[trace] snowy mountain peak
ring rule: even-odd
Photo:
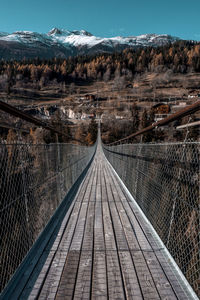
[[[48,33],[48,35],[56,35],[59,34],[57,35],[62,34],[62,30],[57,28],[55,28],[51,29]]]
[[[70,31],[65,29],[53,28],[46,34],[29,31],[17,31],[13,33],[8,33],[0,32],[0,57],[8,59],[20,59],[26,57],[28,58],[33,57],[65,57],[77,55],[86,55],[101,53],[101,52],[112,53],[117,51],[121,51],[127,48],[147,47],[149,46],[153,47],[162,46],[172,43],[180,39],[166,34],[145,34],[138,36],[121,37],[123,36],[108,38],[95,36],[84,30],[74,30]],[[9,51],[4,51],[5,45]]]
[[[72,31],[73,34],[80,35],[89,36],[93,36],[91,33],[84,30],[79,30],[81,31]]]
[[[20,35],[27,35],[25,34],[30,35],[34,34],[34,32],[30,31],[15,31],[17,32],[13,32],[13,34]]]
[[[71,35],[79,35],[84,36],[82,35],[88,36],[92,36],[92,34],[84,30],[75,30],[71,31],[63,29],[55,28],[51,29],[48,33],[49,36],[64,35],[68,36]]]

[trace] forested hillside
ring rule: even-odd
[[[200,43],[184,41],[179,41],[172,45],[155,48],[150,47],[138,49],[126,49],[120,53],[110,54],[102,54],[94,56],[80,56],[67,59],[60,59],[56,58],[48,60],[33,59],[35,60],[12,61],[8,62],[1,59],[0,66],[0,88],[3,89],[7,88],[8,89],[17,82],[19,86],[24,82],[33,82],[38,84],[38,89],[43,86],[54,80],[65,83],[80,81],[88,81],[101,80],[108,81],[113,78],[126,77],[126,79],[132,78],[136,74],[140,74],[146,71],[162,73],[170,70],[176,73],[200,72]]]

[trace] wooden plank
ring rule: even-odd
[[[117,249],[115,241],[114,235],[111,218],[110,219],[110,214],[108,204],[107,202],[103,202],[102,204],[103,210],[103,222],[104,226],[105,242],[106,249],[107,251],[111,250],[115,250],[116,251]]]
[[[133,229],[137,238],[137,240],[140,246],[141,250],[152,250],[152,248],[147,239],[142,229],[138,223],[133,212],[130,207],[128,202],[124,201],[122,204],[126,212]]]
[[[101,183],[102,169],[101,162],[99,162],[98,167],[97,181],[96,186],[96,201],[99,202],[101,201]]]
[[[130,250],[140,250],[140,247],[138,243],[136,235],[134,229],[133,229],[126,212],[122,204],[122,202],[126,201],[126,199],[123,193],[119,184],[115,179],[113,175],[109,169],[108,171],[108,177],[109,175],[112,179],[113,183],[114,184],[117,191],[117,193],[115,193],[115,199],[116,206],[124,231],[128,244]]]
[[[173,300],[177,299],[173,290],[167,278],[166,277],[164,272],[159,263],[157,258],[153,252],[144,252],[144,256],[148,265],[157,288],[159,294],[162,300],[163,299],[168,299]]]
[[[60,280],[64,267],[68,251],[67,250],[62,252],[59,251],[57,252],[55,257],[54,258],[50,268],[49,269],[44,283],[42,287],[41,291],[39,295],[39,299],[51,299],[51,297],[55,296],[58,290],[58,288]]]
[[[91,189],[91,193],[90,193],[88,201],[92,202],[91,201],[95,202],[96,200],[96,192],[97,176],[98,168],[96,167],[93,173],[93,179]]]
[[[46,257],[47,253],[44,252],[34,270],[34,272],[31,277],[25,288],[22,292],[19,297],[19,299],[35,299],[38,297],[40,290],[40,289],[43,285],[48,269],[51,264],[53,260],[54,254],[53,250],[52,252],[49,253],[47,259]],[[31,283],[34,282],[34,285]],[[41,266],[42,264],[42,268],[41,270]],[[38,274],[39,272],[39,276]]]
[[[118,180],[114,174],[111,168],[107,163],[106,165],[106,169],[109,175],[112,179],[115,184],[116,188],[118,192],[118,195],[120,199],[120,201],[130,201],[124,194],[121,186]]]
[[[96,164],[93,164],[91,169],[90,178],[88,185],[88,188],[85,193],[83,201],[86,202],[88,202],[90,199],[91,190],[93,185],[94,177],[96,173],[97,168]]]
[[[121,265],[122,273],[124,284],[126,296],[127,299],[141,300],[143,298],[142,295],[141,290],[135,269],[133,263],[131,255],[129,251],[119,251],[119,256]]]
[[[110,184],[110,179],[106,171],[106,165],[103,169],[103,175],[105,183],[105,187],[107,194],[107,201],[109,202],[114,201],[112,193],[110,186],[111,182]]]
[[[79,197],[77,197],[76,201],[82,201],[84,196],[85,196],[86,191],[89,183],[92,177],[91,176],[91,175],[93,171],[94,166],[93,163],[87,172],[86,176],[85,174],[85,179],[83,184],[80,188],[79,195]]]
[[[128,244],[130,250],[136,250],[136,251],[140,250],[140,247],[137,240],[136,235],[127,216],[126,212],[124,209],[124,208],[120,202],[116,202],[116,206],[119,214],[125,234]]]
[[[92,287],[92,299],[101,300],[106,299],[104,300],[108,299],[107,288],[108,290],[107,283],[107,277],[106,260],[106,256],[104,251],[95,251],[94,254],[93,270]]]
[[[99,300],[108,299],[107,288],[108,290],[107,283],[107,276],[106,259],[105,250],[104,227],[103,221],[102,200],[102,167],[101,160],[99,160],[98,177],[97,183],[95,211],[94,234],[94,255],[93,266],[92,289],[92,299],[97,299]],[[104,192],[105,194],[105,189]],[[99,251],[96,250],[101,250]]]
[[[81,251],[86,251],[93,250],[94,231],[94,224],[95,206],[95,202],[89,202],[89,204],[88,208],[86,221],[84,233],[84,239],[83,237],[82,247]]]
[[[93,261],[92,263],[93,256],[92,252],[93,250],[93,246],[94,224],[94,214],[95,202],[91,201],[89,203],[84,234],[82,246],[81,250],[81,254],[76,283],[74,295],[75,299],[89,299],[90,295],[91,285],[91,277],[92,267]]]
[[[111,180],[111,178],[105,171],[104,175],[106,179],[106,185],[108,197],[110,200],[109,202],[108,200],[110,211],[110,213],[114,229],[114,233],[116,240],[118,250],[128,250],[128,245],[126,239],[126,238],[123,227],[122,226],[121,221],[118,214],[115,203],[114,198],[116,198],[117,193],[114,184],[113,186]],[[115,190],[115,194],[113,194],[114,189]],[[112,188],[111,189],[111,184],[112,186]],[[114,195],[115,195],[114,197],[113,196]]]
[[[128,246],[124,230],[122,226],[121,221],[118,214],[115,203],[114,202],[110,202],[109,204],[110,208],[110,212],[112,217],[112,220],[114,228],[117,245],[118,250],[125,250],[125,251],[129,249]]]
[[[73,237],[77,222],[81,207],[81,202],[77,201],[75,204],[75,205],[70,218],[70,222],[68,223],[64,233],[62,239],[60,243],[59,249],[61,250],[62,249],[68,250],[70,248],[71,242]]]
[[[105,167],[103,163],[102,165],[101,174],[101,187],[102,195],[101,193],[102,201],[103,202],[107,202],[107,198],[106,187],[105,179],[103,175],[103,168]]]
[[[190,294],[183,284],[182,283],[179,276],[177,276],[177,271],[172,263],[163,251],[156,251],[155,254],[161,265],[163,270],[165,273],[178,299],[184,300],[186,299],[190,299]]]
[[[70,251],[72,250],[76,250],[80,251],[81,249],[83,236],[85,227],[85,223],[87,214],[87,211],[88,203],[83,202],[81,208],[81,209],[78,220],[73,237],[72,242],[70,247]]]
[[[87,216],[88,201],[91,195],[93,187],[93,183],[95,179],[96,170],[95,172],[93,168],[93,171],[90,175],[90,180],[88,183],[87,189],[83,198],[82,203],[81,209],[76,227],[72,242],[70,249],[71,250],[80,250],[82,245],[82,241],[84,233],[85,226],[86,222]],[[95,195],[95,191],[93,191],[93,198]],[[89,198],[85,200],[88,196]]]
[[[86,300],[90,299],[91,281],[92,261],[92,251],[90,250],[88,251],[82,251],[81,254],[77,277],[74,293],[74,299],[86,299]]]
[[[107,271],[108,285],[108,289],[109,299],[125,299],[125,296],[123,286],[122,277],[119,262],[118,255],[117,251],[106,251]]]
[[[68,253],[64,268],[59,286],[57,292],[56,296],[56,300],[68,300],[73,299],[74,292],[74,288],[76,281],[76,277],[78,269],[79,263],[79,261],[80,251],[74,250]]]
[[[136,271],[137,274],[144,299],[150,300],[151,299],[160,299],[159,295],[152,277],[145,260],[141,251],[131,251],[131,253],[133,261]]]
[[[105,250],[104,230],[103,223],[102,205],[102,203],[101,202],[97,201],[95,207],[95,215],[94,232],[94,250]]]
[[[106,256],[107,272],[108,284],[108,290],[109,298],[112,299],[124,299],[124,292],[122,278],[121,273],[118,256],[116,243],[115,240],[112,223],[109,209],[108,202],[103,202],[103,214],[104,230],[105,234]],[[104,193],[107,191],[103,191]]]
[[[138,222],[145,233],[145,235],[148,241],[152,248],[152,249],[156,250],[160,249],[160,245],[155,237],[156,236],[152,234],[152,230],[150,228],[148,224],[142,216],[139,211],[135,204],[133,202],[129,202],[130,206],[134,214],[135,215]]]
[[[117,180],[113,180],[113,175],[111,170],[108,165],[109,164],[105,164],[104,171],[104,175],[106,179],[106,181],[108,185],[108,186],[113,187],[112,191],[113,199],[114,197],[116,202],[118,200],[117,197],[118,192],[117,191],[117,187],[116,187],[118,184]],[[114,202],[114,199],[110,200],[112,201],[113,200]]]

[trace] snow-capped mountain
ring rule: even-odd
[[[84,30],[79,31],[75,30],[72,31],[54,28],[46,34],[41,34],[36,32],[26,31],[18,31],[11,34],[10,33],[0,32],[0,59],[18,59],[38,57],[42,58],[61,57],[65,58],[69,56],[89,54],[95,54],[101,52],[105,52],[110,53],[128,48],[153,46],[154,47],[164,45],[175,42],[179,38],[165,34],[161,35],[151,34],[147,34],[138,36],[122,37],[121,36],[108,38],[97,37]]]

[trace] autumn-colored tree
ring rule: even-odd
[[[67,64],[66,60],[64,60],[60,68],[61,75],[65,78],[67,74]]]
[[[155,116],[154,111],[151,109],[148,113],[146,109],[145,109],[142,115],[141,124],[142,128],[145,128],[153,124]],[[154,131],[150,131],[146,133],[144,133],[142,138],[143,142],[151,142],[155,137],[155,133]]]
[[[42,128],[37,128],[35,129],[31,128],[30,131],[30,137],[32,141],[33,144],[43,144],[44,142],[43,135],[44,133]]]
[[[18,138],[17,137],[16,131],[13,129],[9,129],[8,134],[6,139],[7,143],[8,144],[12,144],[16,142]]]
[[[82,125],[79,125],[76,129],[74,138],[75,138],[77,144],[78,144],[83,141],[84,135],[84,130]]]
[[[30,67],[30,73],[31,79],[34,83],[34,81],[38,81],[39,79],[39,69],[37,68],[38,67],[32,64]]]
[[[133,132],[136,132],[138,130],[140,122],[139,115],[139,111],[137,105],[134,103],[131,107],[130,109],[132,118],[133,130]]]
[[[15,148],[13,148],[13,144],[15,144],[16,143],[18,138],[15,130],[11,129],[9,129],[6,141],[7,142],[8,158],[8,162],[11,163],[12,163],[12,157],[13,157]]]
[[[85,141],[87,145],[92,145],[93,144],[93,140],[92,135],[89,131],[85,139]]]
[[[98,130],[97,128],[97,124],[94,118],[92,119],[91,120],[89,124],[87,137],[86,135],[86,141],[88,144],[92,144],[95,143],[95,142],[97,138],[97,134]]]

